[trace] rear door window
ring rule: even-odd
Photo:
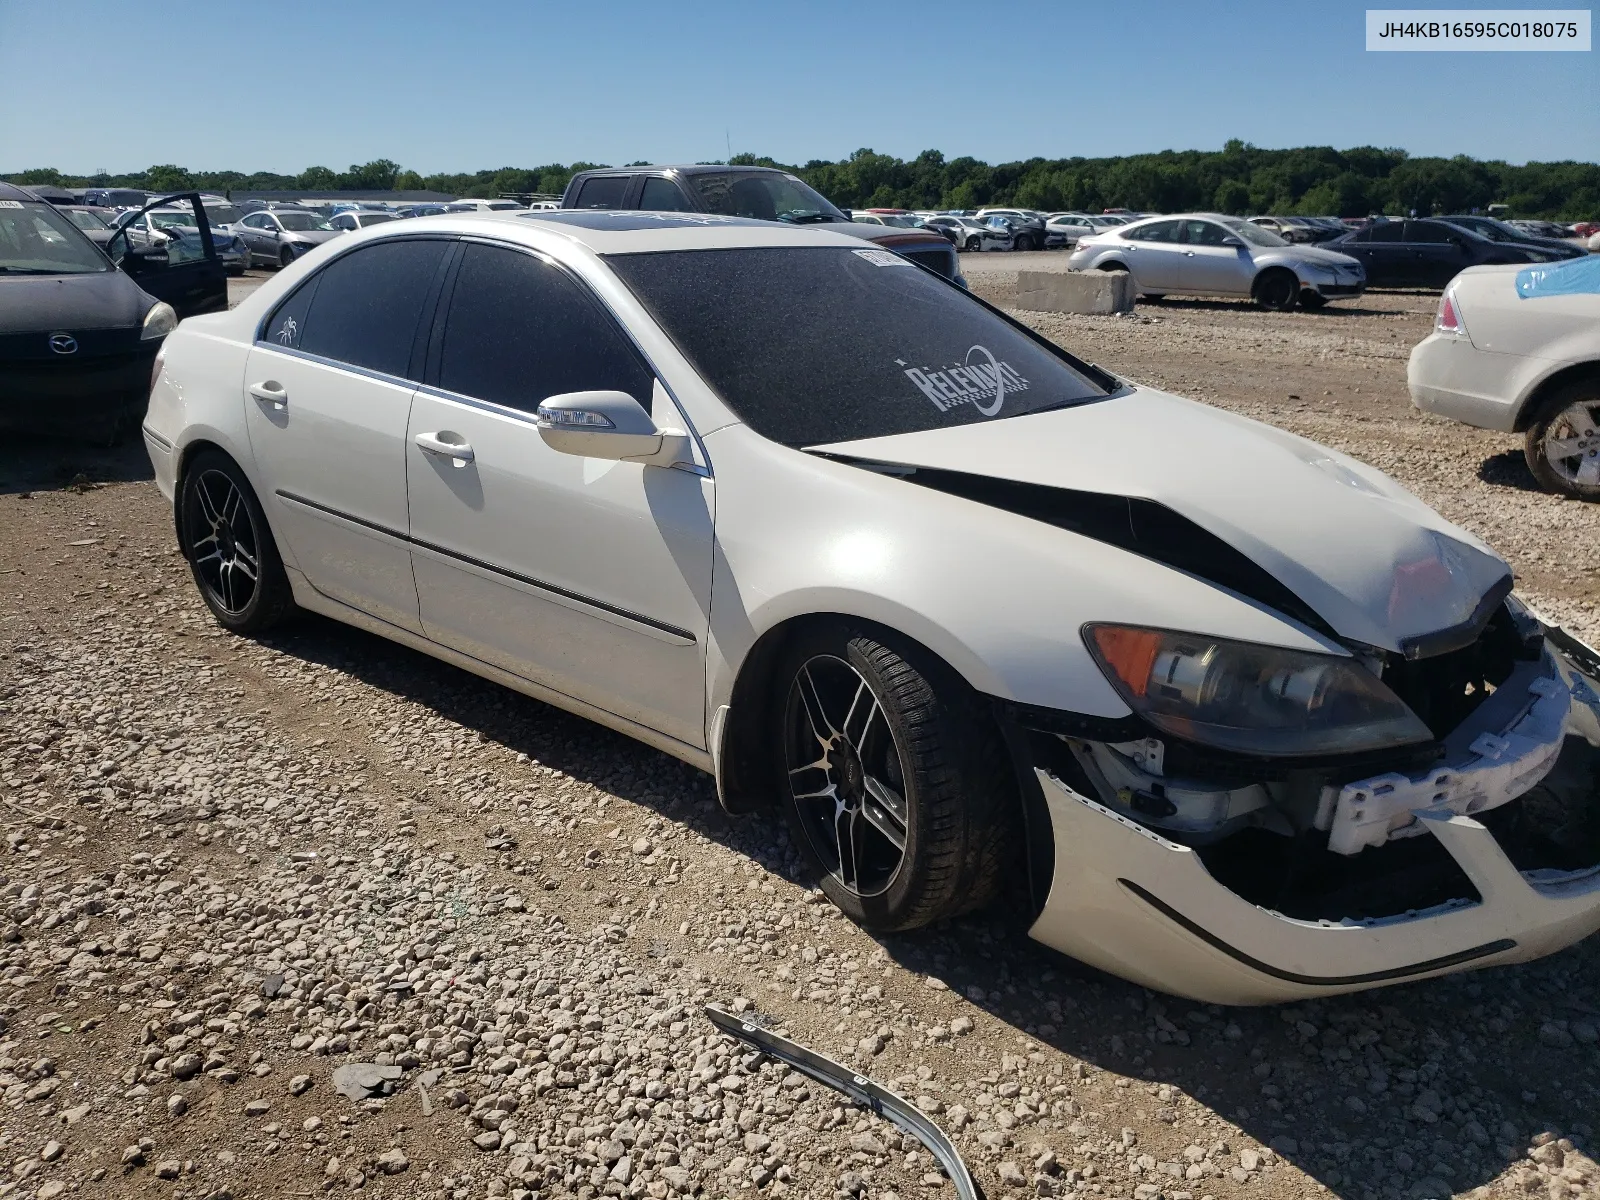
[[[1375,244],[1382,243],[1397,243],[1402,241],[1403,227],[1402,223],[1398,221],[1381,223],[1370,227],[1368,241]]]
[[[587,209],[618,209],[622,207],[630,179],[628,176],[602,176],[588,179],[581,185],[575,207]]]
[[[634,397],[649,412],[655,376],[607,310],[565,271],[537,257],[506,248],[468,244],[447,306],[437,385],[449,391],[530,413],[548,396],[587,390],[620,390]]]
[[[661,177],[648,177],[644,182],[641,198],[638,205],[640,209],[651,211],[693,211],[677,184],[672,180]]]
[[[1138,227],[1127,234],[1130,239],[1143,242],[1174,242],[1178,240],[1181,222],[1175,220],[1154,222]]]
[[[282,315],[291,307],[287,303],[268,326],[268,340],[329,359],[396,377],[407,377],[420,316],[449,242],[440,239],[379,242],[343,255],[318,273],[316,292],[291,339],[285,341]]]
[[[1441,223],[1429,221],[1410,221],[1406,223],[1404,240],[1413,243],[1442,243],[1447,244],[1455,240],[1461,239],[1459,234],[1452,235],[1453,231]]]

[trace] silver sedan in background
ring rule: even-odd
[[[1234,217],[1210,213],[1192,213],[1136,221],[1118,229],[1082,238],[1068,261],[1073,270],[1129,271],[1140,294],[1153,299],[1171,293],[1250,297],[1264,307],[1279,311],[1291,311],[1297,304],[1309,309],[1319,308],[1329,300],[1359,296],[1366,287],[1365,268],[1354,257],[1307,245],[1293,245],[1270,231]]]

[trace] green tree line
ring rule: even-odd
[[[842,207],[963,208],[1013,204],[1047,211],[1117,207],[1158,211],[1214,210],[1238,214],[1367,215],[1463,211],[1503,202],[1518,216],[1576,220],[1600,216],[1600,164],[1573,161],[1518,164],[1465,158],[1413,157],[1399,149],[1311,147],[1265,150],[1234,139],[1220,151],[1175,151],[1107,158],[1034,159],[992,165],[971,157],[948,158],[932,149],[909,161],[863,148],[845,159],[792,165],[751,154],[734,155],[732,164],[785,166]],[[317,165],[295,175],[189,170],[169,163],[127,175],[82,177],[43,167],[4,177],[12,182],[173,190],[432,190],[465,197],[490,197],[504,193],[561,193],[574,173],[600,165],[586,162],[425,176],[384,158],[339,172]]]

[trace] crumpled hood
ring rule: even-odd
[[[1448,522],[1388,477],[1354,459],[1273,427],[1158,391],[1138,387],[1130,393],[1070,408],[977,424],[814,447],[828,454],[995,478],[1034,485],[1150,500],[1175,511],[1237,549],[1293,592],[1343,638],[1390,650],[1403,651],[1403,642],[1469,623],[1488,594],[1511,575],[1506,562],[1475,537]],[[1173,613],[1174,626],[1183,628],[1183,613]]]
[[[68,275],[0,277],[0,333],[21,333],[113,329],[139,326],[155,300],[120,270]]]

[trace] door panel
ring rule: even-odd
[[[311,584],[331,598],[414,632],[422,632],[408,546],[404,438],[414,385],[378,378],[258,343],[249,354],[246,372],[246,415],[251,447],[263,486],[260,498],[274,528]],[[249,394],[262,383],[283,394],[283,403]]]
[[[167,196],[148,204],[111,236],[105,251],[144,291],[171,305],[180,318],[227,309],[227,279],[225,267],[216,253],[208,218],[197,193]],[[160,248],[155,239],[144,227],[151,209],[178,208],[192,211],[196,225],[186,230],[174,228],[166,245],[166,260],[148,258],[145,252]]]
[[[531,419],[423,390],[413,400],[406,455],[415,574],[424,632],[437,641],[696,746],[704,746],[704,647],[708,618],[712,539],[712,481],[695,473],[564,455],[546,447]],[[443,440],[472,446],[471,463],[426,452],[414,443],[418,434],[448,434]]]
[[[536,255],[484,244],[467,244],[432,342],[432,377],[413,402],[406,452],[414,565],[425,632],[435,640],[697,747],[704,743],[704,660],[712,555],[712,493],[710,480],[691,472],[557,453],[543,443],[533,415],[541,399],[579,390],[623,390],[668,424],[677,424],[677,411],[615,319],[575,277]],[[439,448],[466,444],[472,451],[451,457]]]

